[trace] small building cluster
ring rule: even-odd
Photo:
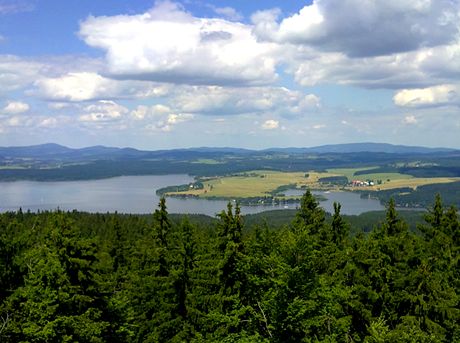
[[[361,187],[374,186],[374,182],[372,181],[368,181],[354,180],[351,182],[351,186],[354,187]]]

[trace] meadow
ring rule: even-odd
[[[453,182],[460,181],[460,178],[450,177],[420,178],[405,174],[392,172],[386,173],[374,173],[355,175],[356,171],[370,170],[374,168],[370,167],[366,168],[343,168],[329,169],[324,172],[313,171],[299,172],[261,171],[261,170],[216,177],[200,179],[204,187],[201,189],[191,189],[179,192],[169,192],[165,194],[168,196],[174,195],[185,196],[196,196],[204,198],[239,198],[262,197],[274,195],[283,191],[277,192],[278,189],[299,188],[307,188],[317,190],[338,190],[355,191],[359,190],[376,191],[406,188],[415,189],[420,186]],[[321,178],[336,177],[343,176],[347,177],[348,181],[357,180],[363,181],[370,180],[374,182],[373,186],[356,187],[349,184],[345,186],[341,186],[333,183],[321,182]]]

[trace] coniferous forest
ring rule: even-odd
[[[164,198],[151,217],[114,214],[92,214],[62,211],[31,213],[19,211],[0,214],[0,342],[460,342],[460,267],[459,263],[460,231],[459,215],[454,207],[444,208],[438,195],[423,221],[412,231],[399,216],[391,199],[387,206],[386,218],[369,233],[358,233],[341,217],[339,204],[335,204],[335,211],[330,222],[309,191],[303,197],[294,221],[277,230],[268,223],[247,231],[238,206],[230,204],[218,216],[217,224],[191,222],[186,218],[179,222],[171,220]]]

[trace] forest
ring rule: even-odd
[[[341,204],[334,204],[334,214],[328,217],[310,192],[306,191],[292,220],[273,227],[269,221],[248,227],[237,204],[230,203],[213,221],[168,215],[167,202],[163,197],[151,216],[51,211],[35,213],[19,211],[0,214],[0,342],[460,342],[460,253],[460,218],[455,206],[444,207],[440,195],[436,196],[421,222],[411,228],[396,211],[393,198],[388,201],[385,217],[368,232],[353,227],[340,213]]]

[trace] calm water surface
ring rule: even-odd
[[[42,210],[53,210],[59,208],[63,210],[71,210],[76,209],[82,211],[95,212],[150,213],[158,206],[159,198],[155,193],[157,189],[172,185],[184,184],[194,181],[192,177],[185,175],[169,175],[155,176],[125,176],[99,180],[51,182],[20,181],[10,182],[0,182],[0,212],[14,211],[20,208],[33,211]],[[347,192],[312,192],[327,198],[319,204],[327,211],[333,212],[333,201],[342,203],[342,214],[358,214],[369,211],[385,209],[378,200],[370,199],[361,199],[358,194]],[[167,205],[169,213],[198,213],[213,216],[226,208],[227,201],[221,200],[187,199],[167,198]],[[266,206],[242,206],[242,214],[249,214],[276,209],[297,208],[297,204]],[[301,190],[290,190],[283,193],[292,195],[303,194]]]

